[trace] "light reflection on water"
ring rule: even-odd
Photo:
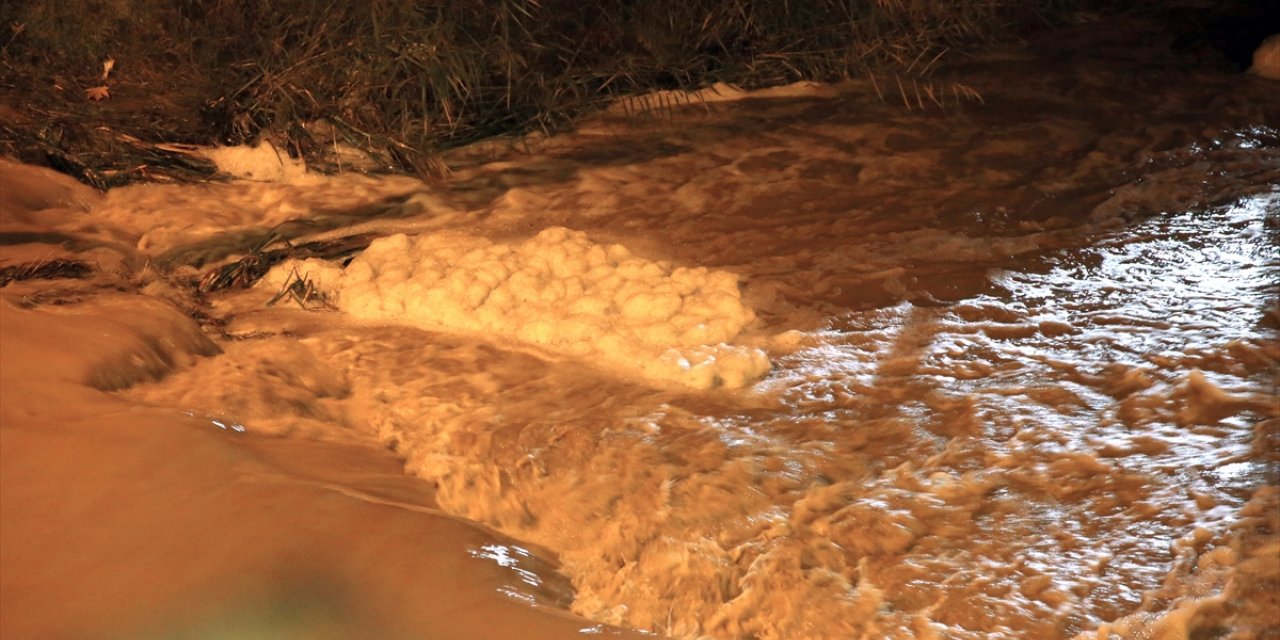
[[[535,572],[522,567],[522,563],[528,563],[533,556],[530,552],[518,546],[510,545],[489,544],[470,551],[472,557],[485,559],[493,561],[499,566],[512,570],[519,580],[533,587],[542,586],[542,579]]]
[[[214,426],[223,431],[229,431],[235,433],[246,433],[247,429],[244,425],[237,421],[223,417],[205,416],[204,419]],[[189,418],[194,418],[196,415],[196,411],[184,410],[180,413]]]
[[[782,358],[783,396],[788,405],[807,412],[860,407],[857,429],[883,428],[865,417],[884,413],[921,424],[942,420],[932,431],[948,441],[946,449],[926,459],[928,433],[915,432],[920,439],[875,447],[876,456],[914,461],[920,470],[986,468],[1022,505],[982,529],[965,533],[973,562],[1033,566],[1055,584],[1074,585],[1077,611],[1109,622],[1136,607],[1171,574],[1170,551],[1191,521],[1222,528],[1226,514],[1216,507],[1200,510],[1188,496],[1211,494],[1224,503],[1241,505],[1249,492],[1217,491],[1227,485],[1254,486],[1267,467],[1266,456],[1249,458],[1256,425],[1280,414],[1274,407],[1274,362],[1242,364],[1227,351],[1231,343],[1274,344],[1274,332],[1264,326],[1280,284],[1280,249],[1266,219],[1280,210],[1280,192],[1245,198],[1230,206],[1155,217],[1127,229],[1105,233],[1084,248],[1051,253],[1043,259],[1050,267],[1006,270],[993,276],[1008,297],[980,296],[945,309],[896,308],[898,322],[847,322],[852,330],[826,332],[820,343]],[[965,429],[982,439],[980,463],[948,453]],[[1032,625],[1023,629],[1059,636],[1088,628],[1087,616],[1071,623],[1067,617],[1054,631]],[[873,485],[849,501],[878,503]],[[948,417],[946,398],[962,398],[961,413]],[[966,428],[958,418],[967,412],[978,420]],[[921,551],[907,551],[902,561],[910,563]],[[1201,410],[1204,403],[1220,405],[1220,411]],[[1188,476],[1175,470],[1200,470]]]

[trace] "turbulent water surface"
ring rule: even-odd
[[[1185,70],[1174,57],[1120,65],[1112,52],[1046,52],[952,68],[931,85],[945,103],[880,101],[870,83],[824,93],[699,107],[627,124],[600,117],[577,133],[512,150],[497,146],[458,152],[447,185],[345,178],[298,185],[149,186],[120,189],[75,214],[33,213],[10,225],[50,225],[158,300],[199,312],[212,346],[167,349],[200,356],[108,363],[95,381],[131,406],[163,407],[249,438],[379,443],[393,449],[434,494],[430,507],[510,536],[468,546],[466,553],[518,572],[508,595],[597,621],[678,638],[1275,638],[1280,582],[1280,410],[1276,394],[1280,317],[1280,137],[1276,83],[1217,70]],[[432,326],[430,308],[351,317],[341,292],[317,280],[308,311],[289,298],[264,308],[286,279],[198,303],[173,284],[256,242],[268,227],[299,220],[286,229],[309,238],[406,233],[438,251],[461,233],[501,249],[561,226],[650,263],[656,278],[685,267],[732,273],[754,318],[731,341],[769,356],[770,369],[738,384],[667,384],[637,375],[609,349],[557,348],[554,317],[545,340],[524,340],[519,303],[504,308],[512,321],[467,327],[453,306]],[[65,313],[91,296],[124,295],[45,284],[5,296],[14,313]],[[424,258],[403,241],[400,253],[381,251],[378,273],[411,273]],[[559,272],[552,266],[518,290],[543,291]],[[363,297],[415,295],[382,282]],[[142,266],[149,257],[168,262],[169,280]]]

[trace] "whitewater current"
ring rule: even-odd
[[[145,375],[104,376],[96,384],[129,403],[184,412],[246,436],[380,443],[433,488],[435,509],[483,525],[545,554],[572,587],[554,603],[590,620],[677,638],[817,640],[831,638],[1273,638],[1280,581],[1280,340],[1280,145],[1274,85],[1261,78],[1203,72],[1191,87],[1150,72],[1140,78],[1098,56],[1048,75],[1016,55],[934,80],[968,86],[984,98],[905,108],[859,83],[823,93],[691,107],[640,121],[601,116],[570,136],[457,151],[445,184],[345,176],[288,184],[150,185],[118,189],[56,220],[56,229],[93,247],[79,250],[141,284],[138,294],[196,315],[214,347],[164,347],[197,355],[160,358]],[[286,264],[253,288],[192,297],[182,284],[243,255],[273,228],[297,243],[365,235],[377,238],[364,255]],[[85,295],[28,294],[25,308],[74,307]],[[490,544],[471,551],[506,566],[530,550]],[[307,296],[281,296],[298,279]]]

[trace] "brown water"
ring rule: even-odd
[[[180,469],[158,470],[139,520],[101,525],[127,543],[138,528],[171,519],[252,536],[256,570],[315,553],[342,567],[340,584],[383,595],[352,599],[352,628],[499,637],[604,631],[546,611],[563,606],[588,619],[683,638],[1280,638],[1280,340],[1280,87],[1153,52],[1139,62],[1104,44],[1075,42],[950,68],[934,88],[962,82],[984,98],[923,107],[880,102],[872,85],[850,85],[834,95],[739,102],[625,123],[601,117],[576,134],[534,143],[531,151],[493,147],[458,152],[450,185],[154,187],[118,190],[81,217],[58,213],[57,230],[139,248],[121,253],[119,289],[148,281],[145,303],[89,286],[5,288],[4,590],[6,631],[61,629],[47,608],[12,621],[9,611],[46,597],[83,601],[110,596],[72,589],[77,568],[31,592],[41,556],[35,504],[57,504],[55,466],[65,447],[104,447],[105,466],[176,439],[154,458]],[[773,370],[746,390],[698,392],[656,386],[510,340],[352,323],[336,312],[263,308],[267,289],[217,297],[208,311],[224,332],[206,343],[160,299],[191,301],[141,268],[146,254],[185,255],[181,239],[205,217],[165,209],[184,197],[187,209],[218,210],[223,231],[201,230],[200,252],[245,236],[259,206],[272,221],[298,215],[353,229],[426,233],[457,229],[507,242],[563,225],[655,260],[734,271],[759,320],[738,340],[767,350]],[[80,365],[119,414],[147,416],[127,447],[86,426],[24,442],[49,411],[31,398],[12,365],[70,351],[74,336],[12,346],[80,309],[89,318],[119,318],[125,337],[105,340],[124,355]],[[497,594],[445,632],[431,627],[414,603],[456,591]],[[356,220],[325,214],[339,195],[352,200],[421,191],[379,219]],[[306,534],[302,552],[263,542],[319,509],[310,526],[349,534]],[[136,551],[153,571],[189,571],[181,561]],[[87,544],[77,567],[110,554],[90,538],[40,544]],[[230,482],[243,487],[216,500],[188,484]],[[390,446],[412,478],[397,476],[370,444]],[[14,470],[33,451],[53,452],[38,472]],[[527,613],[506,627],[492,611],[505,605]],[[173,436],[162,426],[165,415],[200,436]],[[242,526],[221,522],[234,509],[250,509]]]

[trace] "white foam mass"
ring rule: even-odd
[[[237,178],[268,182],[297,182],[306,178],[307,174],[305,162],[290,157],[286,151],[278,149],[268,141],[263,140],[253,147],[245,146],[219,147],[205,149],[200,153],[215,163],[219,171]]]
[[[674,382],[694,388],[741,387],[761,377],[771,366],[761,349],[730,343],[756,316],[742,302],[735,274],[700,267],[687,268],[637,257],[621,244],[595,244],[582,232],[554,226],[521,243],[505,244],[458,232],[413,236],[400,234],[378,239],[345,268],[315,260],[280,264],[263,281],[265,287],[281,288],[294,272],[307,278],[343,311],[356,319],[479,333],[532,344],[593,362],[607,370],[634,374],[651,381]]]

